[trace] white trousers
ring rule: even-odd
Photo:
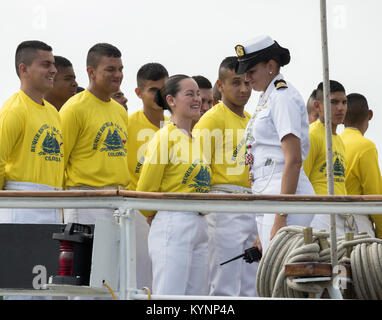
[[[153,294],[174,295],[204,295],[208,294],[207,280],[208,280],[208,251],[207,224],[204,216],[194,212],[180,212],[158,211],[153,220],[150,229],[148,241],[149,253],[152,262],[153,278],[153,283],[152,290]]]
[[[256,289],[256,278],[258,263],[254,262],[250,264],[246,262],[241,258],[221,266],[220,264],[241,254],[247,249],[251,247],[257,236],[256,214],[224,213],[211,213],[206,216],[208,223],[209,251],[209,294],[217,296],[257,296]],[[214,193],[243,193],[245,188],[229,185],[224,185],[233,192],[219,190],[211,191]]]
[[[72,209],[64,209],[64,224],[70,223],[91,224],[95,224],[97,218],[109,218],[114,214],[114,210],[110,208],[106,208],[94,209],[95,208],[87,209],[81,209],[76,208]],[[81,186],[74,187],[67,187],[67,190],[116,190],[116,187],[112,186],[99,187]]]
[[[9,223],[42,224],[59,224],[63,223],[62,209],[41,209],[37,208],[35,209],[13,208],[0,208],[0,223]],[[46,185],[27,182],[6,181],[4,187],[5,190],[12,190],[35,191],[48,191],[59,190],[51,186]]]
[[[262,190],[261,194],[280,194],[281,186],[282,172],[273,173],[272,177],[268,176],[260,177],[255,179],[252,186],[253,194],[257,190]],[[270,243],[270,234],[274,222],[275,214],[265,214],[263,215],[257,215],[257,224],[264,256],[264,254]],[[287,225],[306,226],[310,226],[312,219],[313,221],[314,214],[288,214],[287,219]],[[296,194],[315,194],[314,190],[310,182],[304,172],[301,169]],[[280,213],[282,213],[281,209]]]
[[[62,213],[62,209],[35,209],[13,208],[0,208],[0,223],[47,224],[59,224],[63,223]],[[58,189],[47,185],[26,182],[6,181],[4,187],[5,190],[13,190],[36,191],[49,191],[56,190]],[[49,296],[4,296],[3,300],[50,300],[53,298]]]
[[[140,289],[144,287],[152,288],[152,278],[151,261],[148,252],[148,242],[149,226],[144,216],[137,210],[135,210],[136,224],[136,261],[137,265],[136,270],[137,288]],[[114,209],[64,209],[64,219],[65,223],[72,222],[86,224],[95,224],[96,218],[109,217],[114,214]],[[68,190],[112,190],[117,188],[110,186],[98,188],[86,186],[79,187],[69,187]]]

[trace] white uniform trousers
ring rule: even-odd
[[[152,262],[153,280],[152,293],[166,295],[204,295],[208,294],[208,257],[207,259],[208,251],[207,224],[204,216],[195,212],[180,212],[158,211],[153,220],[150,229],[148,241],[149,253]]]
[[[10,208],[0,208],[0,223],[9,223],[32,224],[63,224],[62,209],[38,209]],[[27,182],[6,181],[4,185],[4,190],[42,191],[48,191],[59,190],[61,189],[46,185]],[[4,296],[3,300],[49,300],[53,297],[47,296]]]
[[[369,215],[356,215],[358,214],[350,215],[346,215],[336,214],[336,233],[337,237],[344,237],[346,232],[353,232],[356,236],[360,232],[367,232],[371,237],[375,237],[374,229],[371,221]],[[330,233],[330,215],[326,214],[316,214],[310,226],[315,230],[325,230]]]
[[[151,261],[148,254],[148,240],[149,226],[144,216],[137,210],[135,211],[136,223],[136,261],[137,265],[136,270],[137,288],[140,289],[144,287],[152,288],[152,278]],[[114,214],[114,209],[104,209],[64,209],[64,219],[65,223],[72,222],[86,224],[95,224],[96,218],[109,217]],[[81,186],[77,187],[68,187],[68,190],[116,190],[116,186],[107,186],[98,188],[87,186]]]
[[[254,262],[250,264],[246,262],[241,258],[221,266],[220,264],[241,254],[247,249],[251,247],[257,236],[256,214],[226,213],[211,213],[207,215],[209,243],[209,294],[217,296],[247,296],[252,297],[257,296],[256,289],[256,278],[258,263]],[[233,185],[214,185],[212,189],[211,193],[250,193],[250,189]]]
[[[102,217],[109,218],[114,214],[114,209],[108,208],[103,208],[97,209],[93,208],[89,209],[82,209],[75,208],[73,209],[64,209],[64,224],[70,223],[91,224],[95,224],[97,217],[102,218]],[[114,186],[95,187],[87,186],[78,186],[74,187],[67,187],[67,190],[115,190],[118,189]]]
[[[281,187],[282,171],[278,170],[276,172],[270,175],[260,176],[261,177],[256,176],[252,185],[252,191],[255,195],[260,189],[262,194],[280,194]],[[263,251],[263,256],[270,243],[270,234],[274,222],[275,214],[266,214],[262,215],[257,215],[257,225]],[[306,226],[310,226],[312,220],[315,214],[310,214],[288,214],[287,219],[287,225]],[[301,169],[296,194],[315,194],[314,190],[309,180],[303,171]],[[280,213],[282,213],[282,208],[280,208]]]
[[[63,223],[62,209],[41,209],[37,208],[35,209],[13,208],[0,208],[0,223],[9,223],[42,224],[59,224]],[[55,188],[51,186],[47,185],[26,182],[6,181],[4,185],[4,190],[12,190],[35,191],[45,191],[62,190],[59,188]]]

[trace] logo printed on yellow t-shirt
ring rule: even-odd
[[[194,188],[196,192],[201,193],[207,193],[210,191],[211,181],[211,175],[209,166],[203,166],[201,163],[200,159],[197,159],[197,160],[193,162],[187,170],[183,178],[182,183],[183,184],[187,184],[189,178],[192,174],[193,170],[200,164],[199,168],[199,172],[196,175],[188,185],[189,187]]]
[[[93,150],[98,150],[98,148],[100,152],[107,152],[107,155],[111,157],[126,156],[127,150],[125,146],[127,142],[127,134],[118,124],[111,122],[106,122],[100,128],[93,143]],[[104,138],[101,144],[102,137]]]
[[[335,159],[333,165],[333,169],[334,181],[337,182],[344,182],[345,180],[345,173],[344,160],[344,156],[339,153],[335,151],[334,153],[333,151],[333,158]],[[323,173],[325,169],[326,170],[327,165],[326,161],[320,168],[319,171]]]
[[[46,125],[48,124],[43,124],[35,135],[32,141],[31,146],[31,152],[35,153],[37,148],[37,154],[40,156],[44,156],[44,160],[49,161],[53,161],[60,162],[64,155],[61,151],[61,147],[63,144],[62,140],[63,140],[62,136],[59,130],[52,126]],[[43,138],[40,146],[39,142]]]
[[[145,158],[143,157],[145,156],[142,156],[139,161],[138,161],[136,166],[135,173],[139,174]]]
[[[210,189],[211,181],[211,177],[209,167],[205,166],[201,166],[201,167],[198,173],[192,180],[194,183],[189,185],[189,187],[191,187],[195,188],[196,192],[203,193],[208,193]]]

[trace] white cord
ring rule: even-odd
[[[252,188],[252,192],[255,194],[260,194],[268,187],[271,180],[273,176],[275,170],[276,164],[276,163],[273,159],[272,162],[272,171],[267,181],[267,182],[264,187],[260,190],[254,190],[254,188]]]

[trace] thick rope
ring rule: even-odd
[[[287,226],[279,230],[270,244],[259,264],[257,276],[257,291],[260,297],[279,297],[302,298],[306,296],[306,293],[318,293],[322,291],[322,284],[318,285],[310,283],[294,283],[291,278],[285,281],[285,264],[296,262],[320,262],[320,247],[318,241],[321,238],[326,238],[330,235],[325,232],[313,232],[313,242],[310,244],[304,244],[303,227],[293,226]]]
[[[350,258],[351,259],[345,257],[339,262],[350,262],[351,266],[353,284],[356,296],[358,299],[373,300],[382,300],[382,239],[371,238],[367,236],[363,237],[356,237],[356,239],[351,241],[343,241],[339,245],[343,247],[354,246]]]
[[[330,247],[322,250],[320,246],[320,240],[329,238],[329,233],[313,231],[313,241],[309,244],[304,243],[303,227],[293,226],[287,226],[279,230],[270,244],[259,264],[257,275],[257,291],[260,297],[275,297],[298,298],[308,297],[309,293],[317,294],[322,292],[324,287],[328,286],[331,282],[301,283],[293,282],[294,277],[285,277],[285,264],[297,262],[319,262],[330,263],[331,257]],[[348,261],[351,265],[355,290],[358,299],[382,299],[382,239],[371,238],[367,235],[358,235],[351,241],[347,241],[343,238],[339,238],[337,244],[337,254],[340,265]],[[346,248],[349,246],[355,246],[352,252],[350,259],[346,257]]]

